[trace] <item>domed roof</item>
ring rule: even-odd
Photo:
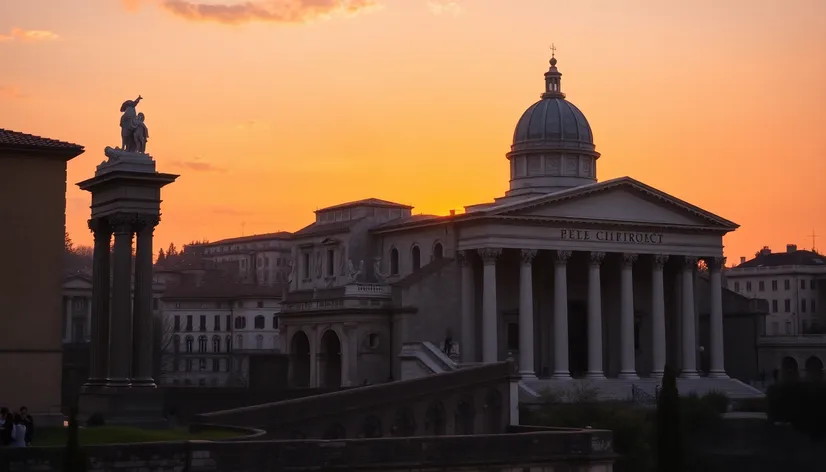
[[[581,144],[586,145],[588,149],[593,149],[593,136],[590,125],[582,112],[574,105],[563,98],[549,98],[542,99],[531,106],[523,113],[516,126],[513,138],[513,145],[547,144],[556,147],[577,147]]]
[[[545,91],[541,96],[541,100],[533,104],[523,113],[516,126],[513,138],[512,152],[543,150],[580,150],[594,152],[595,147],[591,128],[584,114],[574,105],[565,99],[565,94],[561,92],[561,74],[556,67],[557,61],[553,56],[550,61],[550,68],[545,74]]]

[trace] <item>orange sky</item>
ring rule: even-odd
[[[86,222],[90,197],[73,184],[92,175],[106,145],[119,145],[119,104],[140,94],[151,137],[147,147],[162,171],[182,174],[178,182],[164,190],[163,220],[156,233],[158,246],[204,238],[216,239],[260,232],[297,229],[310,222],[314,208],[371,196],[412,204],[417,212],[440,213],[501,195],[509,185],[506,154],[518,116],[541,94],[551,41],[556,43],[564,93],[588,116],[596,138],[599,179],[629,175],[741,224],[725,241],[730,262],[767,244],[778,250],[789,241],[811,248],[813,230],[820,235],[818,247],[826,249],[826,14],[824,0],[696,0],[691,2],[574,0],[280,0],[276,1],[186,0],[17,0],[0,2],[0,127],[81,143],[88,151],[68,165],[67,226],[76,242],[90,243]]]

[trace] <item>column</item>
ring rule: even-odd
[[[112,233],[111,227],[105,218],[88,219],[88,225],[94,236],[92,305],[90,342],[90,358],[89,377],[84,385],[91,387],[103,385],[108,374],[110,314],[110,248]]]
[[[721,269],[725,261],[725,258],[718,257],[706,259],[710,275],[710,300],[711,304],[710,311],[710,368],[709,377],[720,378],[729,378],[725,372],[724,357],[724,333],[723,310]]]
[[[64,329],[63,338],[65,343],[72,343],[72,297],[66,296],[64,298],[65,302],[64,315]]]
[[[462,362],[474,362],[478,360],[475,349],[475,337],[476,333],[475,324],[475,302],[473,270],[470,251],[463,250],[457,252],[457,256],[458,262],[461,268],[461,329],[460,350]]]
[[[90,297],[84,299],[86,304],[87,310],[86,320],[85,335],[85,341],[90,341],[92,334],[91,327],[92,311],[93,299]]]
[[[153,237],[154,229],[159,221],[158,216],[141,216],[133,227],[137,235],[134,278],[134,300],[132,322],[132,385],[136,387],[156,388],[156,384],[153,378],[153,359],[156,347],[153,341],[153,329],[154,321],[152,309],[153,261]]]
[[[655,255],[652,268],[652,284],[651,288],[652,304],[652,368],[651,375],[655,378],[662,378],[666,362],[666,339],[664,289],[663,270],[664,266],[668,259],[668,255]]]
[[[316,388],[319,386],[318,377],[318,345],[317,347],[318,339],[317,327],[314,325],[308,329],[305,327],[303,332],[309,333],[310,349],[310,378],[309,387]]]
[[[592,379],[604,379],[603,362],[603,329],[600,271],[600,267],[605,257],[605,253],[599,252],[591,252],[590,257],[588,285],[587,331],[588,339],[588,371],[586,377]]]
[[[111,324],[110,328],[109,367],[107,379],[107,387],[122,387],[130,385],[130,373],[132,348],[131,293],[132,218],[127,215],[118,215],[109,219],[114,231],[114,255],[113,267]]]
[[[568,336],[568,311],[567,288],[567,262],[572,255],[572,251],[556,251],[556,257],[554,261],[554,316],[553,320],[554,328],[554,371],[552,375],[552,379],[570,379]]]
[[[697,262],[695,257],[686,256],[683,261],[682,278],[682,305],[681,309],[682,325],[682,378],[699,378],[696,368],[696,343],[694,299],[694,287],[693,280]]]
[[[355,383],[354,380],[357,374],[357,330],[356,332],[357,323],[344,323],[342,327],[343,337],[341,341],[341,359],[342,367],[341,386],[346,387],[351,386]]]
[[[627,253],[622,255],[621,278],[621,307],[620,334],[621,354],[620,358],[621,368],[619,378],[626,379],[638,379],[635,363],[634,322],[633,269],[633,265],[637,258],[637,254],[629,254]]]
[[[523,249],[521,253],[520,280],[519,317],[518,323],[519,327],[519,374],[526,379],[536,379],[534,363],[534,316],[533,299],[532,262],[537,254],[537,250],[530,250]]]
[[[483,261],[484,266],[483,277],[483,299],[482,322],[482,359],[483,363],[493,363],[498,361],[498,342],[497,338],[498,322],[496,284],[496,262],[502,250],[498,248],[486,248],[477,250]]]

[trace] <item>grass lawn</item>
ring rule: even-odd
[[[194,435],[186,429],[148,430],[136,428],[109,426],[99,426],[101,427],[83,428],[79,429],[79,441],[81,445],[152,442],[194,440],[217,440],[238,437],[240,433],[228,431],[205,431]],[[67,432],[65,428],[51,427],[36,428],[33,446],[65,446],[67,439]]]

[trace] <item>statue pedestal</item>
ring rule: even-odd
[[[79,420],[84,423],[93,415],[98,414],[102,416],[105,425],[110,425],[136,427],[150,429],[165,429],[169,427],[168,421],[164,416],[164,394],[162,389],[134,388],[84,387],[78,398],[78,404]]]
[[[116,148],[106,147],[104,152],[108,160],[103,162],[97,166],[95,175],[99,176],[102,174],[117,171],[122,171],[148,173],[156,173],[156,164],[150,155],[136,152],[131,152]]]

